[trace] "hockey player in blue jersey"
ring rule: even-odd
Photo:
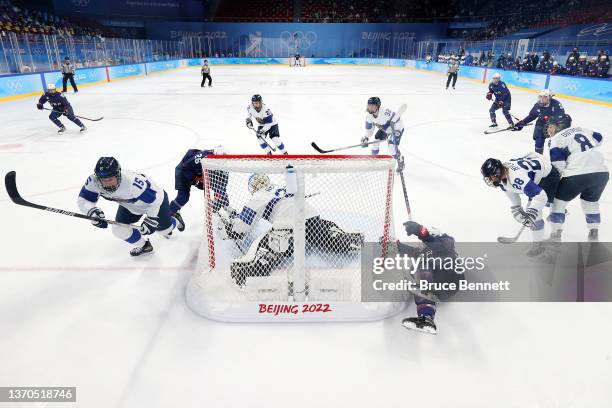
[[[194,186],[200,190],[205,189],[201,160],[210,155],[219,155],[226,154],[227,150],[224,146],[219,145],[212,149],[203,150],[195,149],[189,149],[185,154],[175,169],[175,188],[177,191],[177,196],[170,204],[170,213],[177,221],[177,229],[182,232],[185,228],[185,223],[180,213],[181,208],[185,206],[189,200],[191,187]],[[229,202],[226,190],[228,180],[228,176],[227,172],[219,171],[211,171],[209,174],[209,181],[210,187],[214,194],[214,200],[213,212],[217,212],[220,207],[229,207]]]
[[[546,131],[549,138],[548,144],[552,164],[563,175],[557,190],[549,219],[552,227],[551,241],[560,241],[565,218],[565,208],[569,202],[579,196],[589,232],[588,241],[598,241],[598,229],[601,219],[599,200],[609,180],[609,171],[603,155],[598,148],[603,140],[603,134],[580,127],[571,127],[572,118],[565,114],[561,117],[555,117],[549,120]]]
[[[545,238],[544,223],[542,211],[545,206],[553,202],[560,178],[559,172],[553,167],[548,159],[537,153],[530,153],[522,157],[503,162],[494,158],[487,159],[481,167],[481,173],[486,184],[492,187],[498,187],[505,192],[511,203],[510,211],[515,220],[532,230],[534,244],[526,254],[530,256],[535,256],[542,252],[543,248],[540,244]],[[528,200],[524,209],[521,200],[522,195],[526,196]]]
[[[51,106],[53,110],[49,116],[50,120],[59,127],[58,133],[63,133],[66,129],[65,127],[59,119],[63,114],[71,121],[80,127],[80,131],[83,132],[87,129],[85,125],[74,114],[73,108],[65,96],[57,91],[55,85],[49,84],[47,87],[47,91],[40,97],[36,106],[39,110],[43,110],[44,104],[48,102]]]
[[[527,124],[536,119],[533,136],[535,142],[535,152],[542,154],[544,150],[544,145],[545,139],[544,128],[548,120],[555,116],[559,117],[564,115],[565,113],[564,109],[560,102],[553,98],[553,93],[547,89],[540,92],[538,96],[538,101],[533,107],[527,117],[515,123],[514,127],[511,129],[514,131],[520,131]]]
[[[107,228],[108,224],[105,220],[105,213],[96,205],[100,197],[119,204],[115,219],[119,223],[130,224],[136,223],[144,216],[145,217],[139,229],[121,225],[112,224],[112,231],[115,236],[127,242],[133,246],[130,253],[133,257],[153,252],[153,247],[148,239],[143,237],[157,232],[165,237],[169,237],[176,225],[176,221],[170,214],[167,192],[145,175],[122,169],[117,160],[112,157],[101,157],[96,164],[94,173],[89,177],[79,193],[78,202],[79,209],[86,215],[98,218],[91,223],[97,228]]]
[[[455,249],[455,241],[453,237],[434,228],[427,228],[417,222],[409,221],[403,224],[408,236],[415,235],[423,244],[416,246],[398,242],[398,253],[407,255],[413,258],[423,256],[432,259],[455,259],[458,255]],[[414,299],[417,310],[417,317],[411,317],[403,319],[402,324],[407,328],[432,334],[437,334],[437,329],[434,321],[436,310],[436,301],[423,297],[431,293],[423,293],[422,297],[415,293]],[[444,267],[451,264],[447,262],[427,262],[415,272],[414,278],[417,282],[424,281],[431,283],[455,283],[455,287],[458,288],[460,279],[464,279],[463,274],[459,274],[451,267]],[[457,291],[434,291],[432,294],[439,299],[445,299],[453,295]]]
[[[511,94],[505,83],[501,80],[501,76],[499,73],[495,73],[492,78],[492,82],[489,84],[488,91],[486,95],[486,100],[492,100],[493,96],[495,96],[495,100],[490,107],[489,111],[492,124],[489,126],[492,128],[497,127],[496,114],[496,110],[501,109],[510,126],[514,125],[512,117],[510,114],[511,104]]]

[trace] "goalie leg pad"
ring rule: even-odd
[[[360,250],[364,241],[364,235],[361,233],[353,232],[351,233],[343,231],[338,225],[331,221],[323,219],[318,216],[310,218],[306,221],[306,240],[308,245],[331,252],[338,253],[351,253]]]
[[[256,277],[269,276],[275,267],[279,264],[281,256],[280,254],[270,249],[267,245],[269,233],[254,241],[245,255],[238,259],[233,260],[230,266],[231,276],[238,286],[243,286],[246,282],[246,277]]]
[[[287,255],[292,253],[293,249],[293,242],[292,233],[291,229],[273,229],[266,234],[268,248],[272,251],[279,254],[283,254]]]

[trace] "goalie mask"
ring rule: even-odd
[[[270,184],[270,179],[266,174],[262,174],[254,173],[249,177],[248,184],[248,189],[251,195],[263,188],[267,188]]]

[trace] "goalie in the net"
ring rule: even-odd
[[[273,225],[268,232],[254,240],[242,257],[231,260],[231,275],[238,285],[244,285],[248,276],[268,276],[285,259],[293,255],[293,225],[297,209],[295,197],[297,185],[294,169],[289,165],[285,185],[274,185],[266,174],[254,174],[249,177],[248,188],[252,196],[239,213],[232,216],[223,210],[215,213],[217,228],[221,238],[239,240],[245,237],[262,218]],[[356,232],[345,232],[342,228],[332,221],[321,218],[313,206],[306,201],[304,205],[306,247],[337,254],[347,254],[358,253],[364,241],[364,234]]]

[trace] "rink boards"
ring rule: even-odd
[[[550,88],[559,97],[608,106],[612,106],[612,80],[563,76],[557,76],[541,73],[506,71],[494,68],[482,67],[460,66],[459,78],[465,78],[485,84],[490,82],[494,73],[499,72],[506,83],[513,87],[533,91]],[[202,65],[204,58],[196,58],[98,67],[77,69],[75,75],[78,86],[87,86],[146,76],[156,73]],[[40,94],[51,82],[58,87],[62,86],[62,74],[58,71],[0,76],[0,103],[29,97]],[[365,66],[396,67],[442,74],[446,74],[447,65],[442,63],[399,59],[379,58],[308,58],[308,65]],[[288,58],[209,58],[208,62],[212,65],[288,65]]]

